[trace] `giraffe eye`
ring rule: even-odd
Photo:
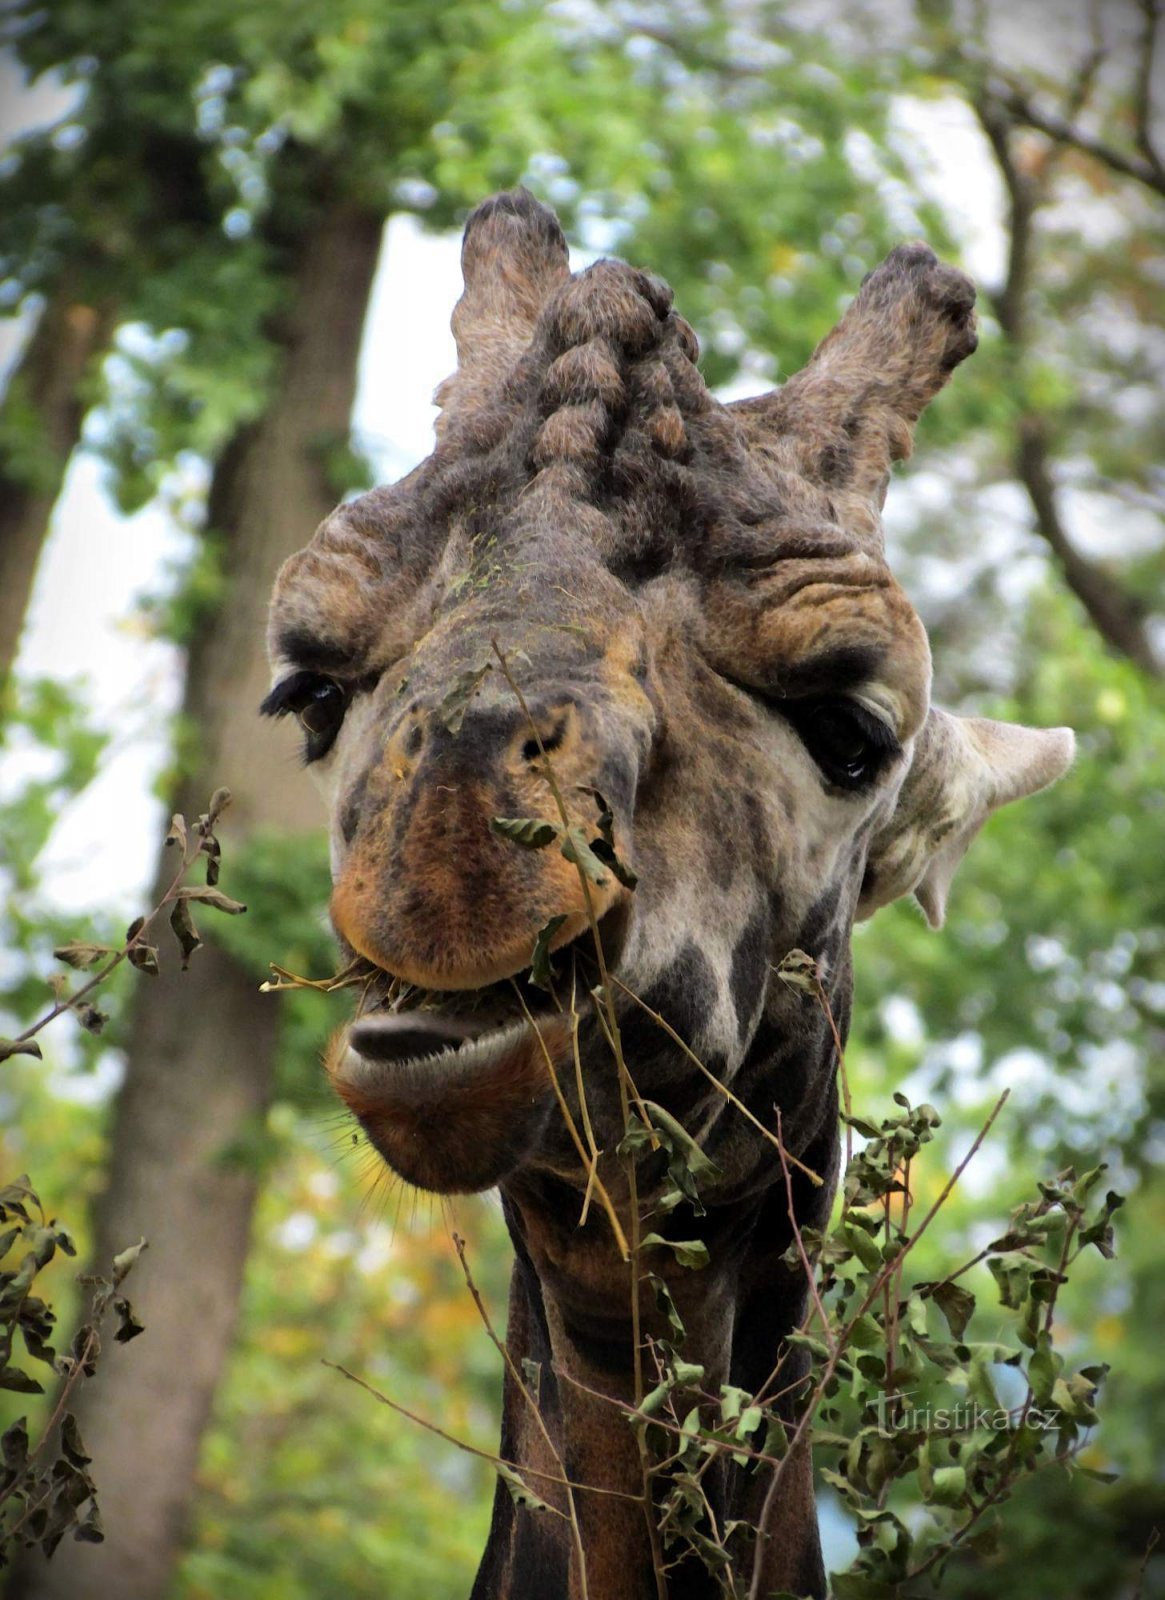
[[[277,685],[260,708],[265,715],[282,716],[289,713],[295,716],[305,734],[304,759],[309,764],[322,758],[332,746],[338,733],[349,703],[350,691],[335,680],[312,672],[299,672]]]
[[[863,789],[873,782],[889,759],[900,752],[898,741],[887,725],[854,701],[844,698],[821,698],[789,702],[781,707],[827,780],[838,787],[852,791]]]

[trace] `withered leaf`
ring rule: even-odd
[[[171,911],[170,924],[182,952],[182,969],[187,970],[191,956],[202,942],[194,925],[190,912],[188,899],[180,898],[175,900]]]
[[[213,886],[184,886],[177,891],[177,899],[187,901],[197,901],[230,915],[237,915],[245,912],[247,908],[245,904],[235,900]]]
[[[820,983],[817,962],[812,956],[799,949],[792,949],[775,968],[776,975],[788,986],[811,996],[816,996]]]
[[[43,1059],[41,1048],[35,1040],[24,1040],[0,1039],[0,1062],[16,1055],[27,1055],[37,1059]]]
[[[13,1474],[21,1472],[28,1461],[29,1441],[26,1419],[22,1417],[12,1424],[0,1438],[0,1456],[6,1469]]]
[[[547,1502],[534,1493],[523,1481],[514,1469],[507,1464],[499,1461],[495,1464],[498,1475],[505,1485],[515,1503],[520,1507],[536,1511],[544,1511],[552,1509]]]
[[[127,1299],[118,1296],[113,1303],[114,1310],[119,1319],[119,1324],[114,1334],[115,1342],[127,1343],[145,1331],[145,1326],[138,1317]]]
[[[101,1543],[105,1537],[97,1502],[92,1500],[83,1520],[76,1525],[73,1536],[75,1540],[82,1542]]]
[[[80,941],[54,947],[54,957],[65,962],[76,969],[83,970],[95,965],[105,957],[116,953],[111,946]]]
[[[60,1434],[60,1446],[63,1454],[73,1467],[81,1469],[89,1465],[92,1459],[86,1452],[76,1420],[72,1413],[66,1413],[62,1420]]]
[[[172,817],[170,827],[164,841],[165,846],[177,845],[183,855],[187,847],[187,827],[185,819],[181,814],[175,813]]]
[[[200,819],[200,827],[205,831],[212,829],[219,818],[232,801],[232,793],[227,787],[219,787],[212,794],[207,811]]]
[[[128,951],[128,958],[132,966],[148,975],[156,976],[159,972],[158,955],[156,947],[146,944],[135,944]]]
[[[206,857],[206,883],[211,886],[217,884],[220,875],[221,863],[221,848],[217,839],[211,832],[204,836],[199,848]]]
[[[44,1392],[42,1385],[30,1376],[19,1369],[11,1366],[0,1369],[0,1389],[27,1394],[40,1394]]]
[[[483,680],[492,669],[491,663],[487,662],[479,667],[467,669],[458,675],[440,703],[439,715],[446,729],[454,735],[460,731],[468,706]]]
[[[122,1282],[135,1265],[143,1251],[148,1248],[148,1241],[143,1237],[137,1244],[129,1247],[113,1257],[113,1282],[115,1286]]]
[[[95,1035],[100,1035],[109,1019],[108,1015],[91,1004],[86,1003],[75,1007],[75,1014],[80,1025],[87,1031]]]

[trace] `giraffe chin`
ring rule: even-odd
[[[326,1065],[334,1087],[387,1164],[408,1183],[437,1193],[472,1193],[495,1187],[528,1158],[542,1139],[554,1102],[545,1054],[558,1065],[570,1057],[570,1027],[561,1017],[541,1017],[535,1025],[524,1018],[479,1033],[453,1019],[442,1019],[439,1028],[427,1029],[422,1020],[373,1014],[342,1034]]]

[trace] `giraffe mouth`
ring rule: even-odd
[[[403,990],[389,983],[379,999],[355,1020],[327,1061],[332,1084],[388,1164],[409,1182],[439,1192],[473,1192],[494,1186],[531,1154],[543,1134],[555,1099],[551,1074],[560,1078],[572,1055],[575,1020],[598,976],[590,929],[551,956],[549,989],[533,984],[530,969],[476,990]],[[623,941],[623,919],[599,921],[605,956],[610,965]]]

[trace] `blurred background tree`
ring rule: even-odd
[[[984,1158],[933,1252],[1005,1213],[1013,1173],[1102,1155],[1132,1189],[1118,1285],[1096,1315],[1082,1290],[1079,1335],[1114,1365],[1108,1419],[1091,1456],[1124,1474],[1111,1489],[1079,1478],[1035,1486],[1015,1509],[998,1552],[965,1558],[943,1592],[1130,1596],[1160,1504],[1160,1448],[1144,1427],[1163,1384],[1152,1346],[1160,1305],[1161,1016],[1165,1008],[1160,832],[1165,799],[1165,718],[1162,711],[1161,190],[1153,86],[1160,8],[1151,0],[1065,8],[1055,72],[1042,45],[1048,5],[877,5],[481,7],[368,0],[239,8],[186,0],[159,11],[129,0],[80,0],[70,7],[9,9],[9,45],[22,71],[60,86],[60,113],[16,140],[0,173],[3,292],[26,329],[0,414],[0,673],[15,650],[36,563],[70,453],[83,438],[123,510],[154,502],[194,533],[190,561],[149,624],[180,647],[184,687],[161,789],[166,807],[198,813],[216,783],[231,786],[226,887],[250,904],[182,974],[122,986],[103,1038],[81,1040],[54,1071],[6,1063],[3,1171],[32,1165],[45,1198],[98,1197],[91,1243],[98,1257],[148,1233],[134,1296],[149,1335],[111,1356],[79,1417],[101,1484],[109,1542],[22,1562],[4,1592],[39,1599],[97,1591],[104,1570],[125,1597],[163,1596],[464,1595],[488,1519],[488,1473],[368,1406],[318,1359],[339,1358],[449,1428],[492,1446],[500,1373],[476,1325],[440,1223],[328,1143],[315,1060],[343,1001],[256,996],[268,960],[326,974],[326,862],[310,794],[277,734],[252,716],[265,687],[262,622],[272,573],[340,496],[364,486],[375,444],[350,433],[362,336],[387,218],[406,210],[442,231],[489,189],[524,180],[555,202],[576,241],[662,270],[702,336],[707,377],[740,393],[795,370],[890,242],[920,232],[977,268],[988,253],[967,222],[954,143],[980,188],[994,165],[993,258],[985,260],[983,349],[925,423],[914,464],[889,501],[895,564],[930,626],[944,703],[1078,728],[1082,759],[1060,790],[990,828],[962,872],[946,930],[936,939],[906,906],[882,914],[857,940],[859,1003],[851,1070],[873,1104],[904,1080],[944,1108],[952,1148],[1001,1084],[1013,1085],[1009,1153]],[[12,780],[0,794],[0,843],[9,880],[5,1006],[27,1018],[62,919],[38,892],[36,860],[60,808],[82,792],[104,752],[74,696],[16,673],[4,703]],[[467,1201],[457,1218],[499,1317],[506,1245],[491,1203]],[[114,1057],[125,1066],[116,1099],[77,1090]],[[390,347],[363,354],[408,383]]]

